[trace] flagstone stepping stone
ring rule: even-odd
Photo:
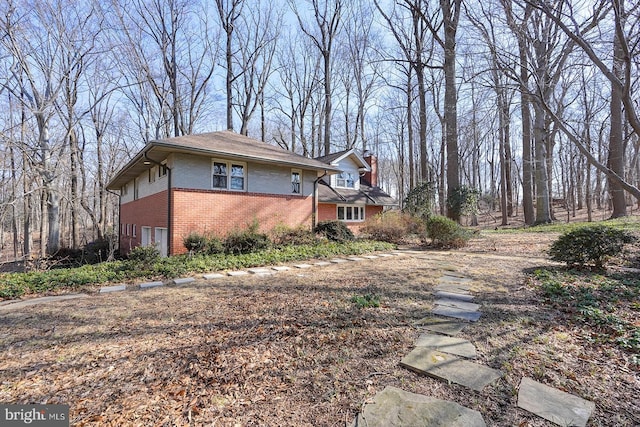
[[[272,269],[266,268],[251,268],[247,271],[252,274],[260,275],[273,274],[274,271]]]
[[[359,257],[351,257],[347,258],[347,260],[356,262],[360,261],[364,261],[366,259]]]
[[[501,372],[483,365],[466,360],[460,359],[452,355],[426,347],[415,347],[412,351],[401,360],[400,365],[413,371],[439,379],[459,384],[474,390],[480,391],[486,386],[502,376]]]
[[[417,340],[415,344],[416,347],[427,347],[447,353],[468,358],[476,358],[476,348],[472,343],[465,339],[428,333],[423,333]]]
[[[562,426],[573,426],[584,427],[595,408],[595,404],[592,402],[548,386],[525,377],[521,381],[518,394],[518,400],[517,405],[521,408],[533,413],[547,420]]]
[[[140,286],[141,290],[142,289],[152,288],[162,286],[165,284],[161,281],[155,281],[151,282],[141,283]]]
[[[126,290],[126,286],[125,284],[121,284],[119,285],[115,285],[111,286],[103,287],[100,289],[100,293],[106,293],[124,291]]]
[[[386,258],[391,257],[394,255],[386,253],[381,253],[383,254],[378,254],[379,257],[383,257]]]
[[[228,271],[227,274],[229,276],[242,276],[250,274],[246,271],[241,270],[239,271]]]
[[[470,295],[470,290],[469,292],[470,287],[465,285],[445,284],[440,284],[435,287],[434,286],[434,290],[460,294],[465,295]]]
[[[444,298],[440,298],[435,300],[435,304],[440,305],[453,307],[465,310],[472,311],[477,311],[481,306],[478,304],[458,300],[454,299]]]
[[[178,278],[173,280],[173,283],[176,285],[182,285],[194,282],[195,280],[195,279],[190,277],[188,278]]]
[[[431,312],[433,314],[465,320],[469,321],[474,322],[478,321],[481,316],[481,313],[477,311],[470,311],[454,307],[438,305],[436,305]]]
[[[443,282],[452,283],[459,283],[459,284],[472,282],[472,279],[466,277],[453,275],[445,274],[439,279]]]
[[[440,427],[482,427],[486,425],[480,412],[465,407],[454,402],[442,400],[427,396],[408,392],[395,387],[388,386],[365,403],[362,410],[351,425],[353,427],[412,427],[417,426]]]
[[[363,258],[372,260],[375,259],[379,258],[378,256],[374,255],[367,255],[363,256]]]
[[[89,295],[82,293],[76,294],[71,294],[55,296],[48,296],[24,300],[12,301],[8,301],[4,304],[0,304],[0,311],[6,311],[25,307],[39,304],[80,298],[86,297]]]
[[[453,299],[457,300],[470,302],[474,300],[474,296],[469,294],[468,292],[465,294],[451,292],[443,291],[436,291],[435,296],[439,298]]]
[[[279,272],[286,271],[290,270],[290,267],[286,266],[274,266],[271,268],[275,271]]]
[[[219,279],[220,278],[226,277],[226,275],[219,273],[211,273],[209,274],[204,274],[202,277],[207,280]]]
[[[324,261],[320,261],[313,264],[315,266],[326,266],[331,264],[331,262]]]
[[[428,316],[415,323],[428,331],[444,334],[451,336],[455,336],[464,329],[468,325],[465,323],[448,319],[439,318]]]
[[[297,264],[293,267],[300,269],[305,269],[310,268],[313,266],[309,264]]]
[[[346,259],[336,258],[335,259],[331,259],[330,262],[333,263],[342,263],[349,262]]]

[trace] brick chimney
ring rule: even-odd
[[[363,176],[363,180],[368,183],[372,187],[378,187],[377,172],[377,157],[368,151],[364,153],[364,160],[369,164],[370,168],[370,172],[366,172]]]

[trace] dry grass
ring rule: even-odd
[[[476,239],[466,251],[417,253],[398,257],[285,272],[265,277],[236,277],[175,287],[101,295],[33,307],[1,314],[0,402],[18,403],[39,402],[70,404],[73,425],[282,425],[337,426],[349,424],[365,400],[388,385],[456,402],[480,411],[490,426],[543,426],[552,425],[516,407],[517,389],[523,375],[594,401],[597,408],[589,423],[593,426],[630,426],[640,424],[638,393],[640,389],[637,366],[628,364],[629,355],[613,347],[596,347],[581,340],[581,331],[563,323],[561,313],[541,303],[539,291],[526,280],[522,270],[548,264],[542,252],[554,236],[504,234]],[[478,323],[469,325],[460,335],[477,345],[479,362],[504,371],[504,378],[479,393],[419,375],[399,367],[397,362],[410,351],[420,331],[413,323],[427,314],[433,303],[433,288],[446,269],[454,269],[473,278],[483,315]],[[358,309],[350,298],[369,293],[380,295],[381,308]]]

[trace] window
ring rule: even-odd
[[[133,194],[134,200],[137,200],[139,197],[139,182],[137,177],[135,180],[134,178],[134,196]]]
[[[301,194],[301,171],[299,170],[295,170],[295,169],[291,171],[291,175],[292,193],[297,194]]]
[[[338,220],[347,221],[364,221],[365,217],[365,210],[364,206],[337,206],[337,216]]]
[[[128,194],[128,185],[126,184],[122,187],[121,191],[121,195],[125,196],[126,195]]]
[[[231,163],[215,160],[213,161],[212,182],[212,188],[217,189],[224,189],[240,191],[245,190],[245,173],[246,165],[242,163]]]
[[[348,172],[341,172],[336,178],[336,187],[351,188],[355,188],[355,174]]]
[[[130,224],[126,224],[126,236],[129,236],[130,234]]]
[[[149,177],[148,179],[149,183],[151,183],[155,182],[155,172],[156,168],[154,167],[148,170]]]
[[[134,224],[132,226],[132,236],[135,237],[137,236],[137,226],[138,225]]]
[[[163,163],[162,165],[158,166],[158,176],[159,178],[167,176],[167,172],[168,168],[167,168],[166,164]]]

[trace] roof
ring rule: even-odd
[[[370,166],[358,152],[354,149],[349,149],[338,152],[315,158],[317,160],[326,163],[334,165],[338,165],[341,160],[347,157],[352,157],[355,161],[356,165],[361,169],[368,171],[370,170]]]
[[[143,164],[148,157],[153,163],[162,161],[171,153],[199,154],[209,156],[220,156],[225,158],[234,159],[266,164],[276,164],[308,170],[323,171],[330,173],[340,172],[337,168],[322,161],[305,157],[280,148],[231,131],[219,131],[207,133],[197,134],[151,141],[122,168],[109,183],[107,187],[112,190],[117,190],[138,176],[151,166]]]
[[[398,202],[388,194],[378,187],[373,187],[360,183],[360,190],[340,188],[336,188],[332,187],[321,179],[318,183],[318,201],[322,203],[353,204],[360,204],[386,206],[397,206]]]

